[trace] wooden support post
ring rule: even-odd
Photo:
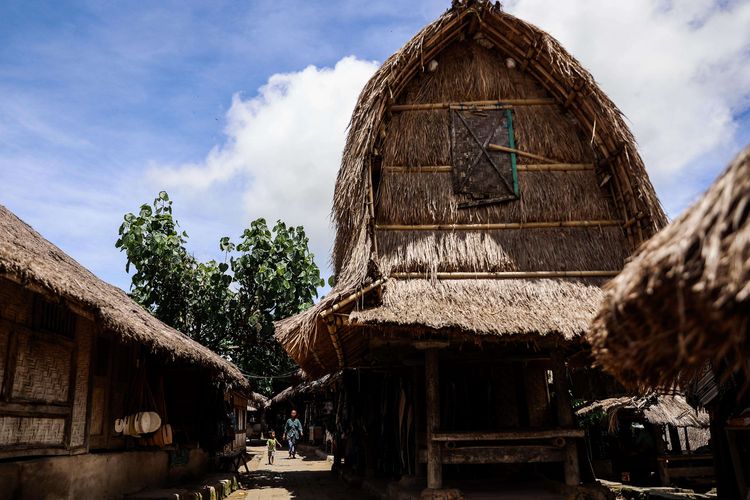
[[[564,362],[561,356],[555,353],[553,356],[553,374],[557,408],[558,424],[563,427],[569,428],[575,426],[575,420],[569,395],[568,390],[567,376]],[[566,485],[571,486],[578,486],[580,482],[580,472],[578,460],[577,443],[571,438],[564,447],[564,458],[563,465]]]
[[[439,359],[437,348],[430,348],[425,350],[425,370],[427,433],[427,489],[438,490],[442,488],[442,468],[440,443],[433,440],[433,435],[439,430],[440,422],[439,383],[439,371],[438,367]]]
[[[426,477],[426,471],[419,458],[422,449],[423,441],[422,433],[423,431],[423,410],[422,405],[419,399],[422,395],[422,388],[420,372],[422,368],[415,366],[413,369],[413,391],[414,439],[414,470],[415,476],[422,478]]]

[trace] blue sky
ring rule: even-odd
[[[128,289],[123,257],[113,246],[121,216],[167,188],[175,201],[176,215],[190,235],[190,249],[200,258],[218,257],[217,241],[222,235],[237,236],[252,217],[281,218],[308,228],[319,265],[326,269],[332,236],[327,217],[346,123],[361,86],[383,60],[447,7],[449,1],[388,2],[384,1],[126,2],[45,2],[1,0],[0,5],[0,202],[102,278]],[[688,0],[683,2],[636,0],[625,2],[515,0],[506,2],[506,9],[547,29],[584,63],[629,118],[662,201],[673,217],[702,191],[750,137],[750,2]]]

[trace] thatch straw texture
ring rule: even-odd
[[[621,227],[603,227],[601,228],[523,229],[476,231],[383,231],[378,234],[380,271],[387,275],[393,272],[470,271],[498,271],[619,270],[628,254]]]
[[[741,153],[698,202],[641,248],[637,255],[606,288],[606,296],[592,327],[590,338],[597,360],[624,383],[632,386],[641,384],[656,387],[686,382],[703,370],[708,362],[718,374],[739,370],[750,382],[750,231],[750,147]]]
[[[248,387],[247,381],[237,367],[178,331],[161,322],[127,296],[122,290],[102,281],[46,239],[0,204],[0,278],[5,277],[81,308],[93,315],[103,329],[110,330],[119,337],[121,341],[139,343],[168,359],[193,364],[205,370],[218,381],[245,391]]]
[[[489,335],[557,335],[569,341],[585,330],[601,299],[601,288],[597,285],[575,280],[451,280],[435,282],[414,279],[410,280],[391,280],[384,286],[381,306],[352,312],[350,317],[353,322],[367,324],[382,324],[398,326],[415,324],[438,330],[445,329]]]
[[[598,185],[597,178],[592,171],[572,172],[519,172],[521,198],[515,203],[489,205],[471,210],[460,209],[458,205],[461,199],[453,194],[452,175],[448,172],[410,174],[386,171],[381,178],[378,200],[378,224],[484,223],[497,221],[514,222],[550,221],[554,220],[617,219],[619,215],[611,199],[606,198]],[[625,242],[621,229],[619,239]]]
[[[336,236],[332,259],[338,282],[330,294],[311,310],[277,324],[277,338],[308,373],[323,373],[316,357],[329,359],[334,346],[320,313],[374,281],[395,272],[496,271],[618,271],[634,246],[663,226],[666,221],[628,129],[618,109],[596,85],[591,75],[549,35],[486,1],[460,1],[388,59],[363,89],[353,114],[336,184],[333,208]],[[520,200],[474,208],[459,207],[468,195],[454,193],[451,170],[423,172],[418,167],[451,167],[451,112],[444,107],[421,111],[390,110],[391,105],[438,104],[474,101],[507,101],[515,99],[534,99],[534,105],[512,104],[515,146],[538,157],[518,157],[523,165],[545,158],[556,163],[591,165],[589,169],[549,172],[519,171]],[[549,320],[550,330],[524,327],[519,331],[572,335],[572,324],[585,331],[579,319],[591,316],[591,293],[573,293],[568,282],[446,284],[431,282],[397,284],[390,280],[385,295],[421,285],[420,293],[435,299],[416,306],[465,303],[467,290],[505,294],[482,305],[515,303],[514,294],[531,288],[543,296],[558,297],[564,289],[569,313]],[[482,223],[555,222],[563,221],[610,221],[606,226],[466,232],[442,229],[392,230],[381,226]],[[416,326],[451,324],[468,332],[471,322],[431,320],[422,312],[408,314]],[[481,332],[509,332],[512,327],[488,325],[504,316],[500,311],[484,312]],[[362,335],[356,328],[340,330],[341,343],[346,347],[349,335]],[[519,316],[531,319],[535,311],[528,309]],[[390,309],[384,303],[381,308],[386,317]]]
[[[266,407],[269,408],[299,396],[307,396],[335,388],[336,384],[341,380],[343,372],[340,371],[335,373],[326,375],[317,379],[300,383],[296,385],[288,387],[274,396],[266,403]]]
[[[613,431],[616,427],[618,415],[622,410],[629,410],[638,416],[642,416],[647,422],[657,425],[671,425],[677,427],[709,428],[709,414],[703,409],[698,410],[690,406],[686,401],[684,396],[679,394],[651,394],[644,396],[630,396],[606,399],[593,402],[577,410],[576,414],[581,418],[598,412],[602,412],[602,419],[608,423],[608,428]]]

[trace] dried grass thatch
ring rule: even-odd
[[[335,373],[329,374],[314,380],[303,382],[285,389],[274,396],[266,403],[266,407],[270,408],[278,404],[300,396],[309,396],[318,393],[331,390],[338,384],[342,377],[343,372],[340,371]]]
[[[158,320],[118,288],[102,281],[46,239],[0,204],[0,277],[12,280],[54,299],[63,301],[91,314],[103,329],[113,332],[121,341],[138,343],[168,359],[193,364],[207,371],[217,381],[242,390],[248,390],[248,382],[237,367],[188,337]]]
[[[556,334],[569,341],[584,331],[601,299],[601,290],[599,286],[574,280],[456,280],[432,282],[428,280],[391,280],[383,288],[382,306],[351,312],[350,319],[357,323],[401,326],[415,324],[438,330],[442,329],[468,331],[478,334],[493,335]]]
[[[739,370],[750,382],[750,148],[747,148],[725,171],[700,200],[675,221],[649,241],[606,288],[606,296],[592,327],[590,339],[599,362],[625,384],[658,387],[686,382],[701,372],[708,362],[719,374]]]
[[[631,396],[612,398],[592,402],[576,411],[577,416],[584,417],[597,413],[602,413],[602,420],[606,422],[610,431],[614,431],[617,426],[618,414],[625,409],[643,418],[648,422],[655,425],[671,425],[677,427],[692,427],[704,429],[709,428],[709,415],[705,410],[692,408],[686,401],[685,397],[679,394],[660,394],[652,393],[645,396]]]
[[[387,61],[366,85],[354,110],[336,184],[333,211],[336,235],[332,259],[338,282],[330,294],[312,309],[277,324],[277,338],[308,373],[319,374],[332,369],[326,360],[336,346],[320,319],[323,312],[382,277],[395,272],[496,271],[618,271],[633,248],[667,222],[620,112],[595,83],[592,76],[548,34],[485,1],[455,1],[452,8],[421,31]],[[590,169],[554,172],[520,171],[520,201],[469,209],[458,209],[464,195],[454,194],[450,172],[418,168],[451,165],[449,114],[446,110],[390,112],[391,105],[541,98],[543,105],[513,105],[516,147],[560,163],[589,164]],[[604,227],[470,231],[438,229],[405,231],[382,228],[389,225],[546,222],[551,221],[610,221]],[[473,287],[431,282],[397,284],[390,280],[384,294],[421,286],[425,295],[452,304],[473,303],[463,295]],[[548,324],[568,325],[568,317],[582,318],[591,314],[589,293],[580,293],[581,302],[565,302],[574,311]],[[473,288],[494,287],[498,304],[512,303],[520,285],[476,283]],[[570,284],[548,281],[526,285],[552,297]],[[448,323],[468,333],[485,320]],[[337,332],[346,347],[350,335],[362,335],[355,327]],[[475,333],[510,332],[508,327],[488,325]],[[420,319],[416,326],[441,322]],[[446,317],[459,318],[461,314],[447,313]],[[447,289],[460,295],[446,296]],[[414,319],[423,313],[403,316]]]

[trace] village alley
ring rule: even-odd
[[[284,499],[307,500],[339,500],[355,498],[367,498],[366,493],[359,489],[350,487],[336,475],[331,472],[331,462],[305,449],[299,450],[297,459],[289,459],[285,450],[278,450],[274,465],[267,465],[266,446],[249,447],[247,451],[256,456],[250,465],[251,474],[244,473],[244,467],[240,472],[241,489],[230,496],[228,500],[280,500]]]

